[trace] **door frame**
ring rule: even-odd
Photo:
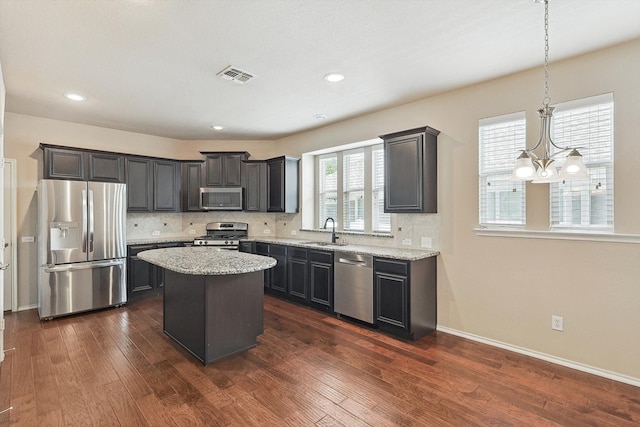
[[[13,269],[12,279],[10,284],[11,290],[11,311],[16,312],[18,308],[17,299],[17,276],[18,272],[17,255],[17,223],[16,219],[17,209],[17,161],[14,159],[4,159],[4,164],[10,163],[11,167],[10,179],[9,183],[5,183],[5,187],[10,187],[10,207],[4,206],[5,215],[8,211],[11,216],[9,232],[12,244],[8,262],[10,263]],[[7,262],[7,255],[5,251],[5,262]],[[7,233],[5,233],[5,242],[7,239]],[[5,287],[9,284],[5,283]]]

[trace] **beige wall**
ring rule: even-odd
[[[438,261],[438,324],[445,327],[616,373],[640,381],[640,284],[640,244],[591,242],[478,236],[472,231],[478,225],[477,128],[479,119],[516,111],[526,111],[529,141],[537,139],[538,123],[536,112],[542,101],[542,69],[535,69],[444,94],[272,142],[242,141],[201,141],[185,142],[42,119],[10,113],[6,115],[5,156],[18,159],[19,186],[18,235],[35,235],[35,207],[33,195],[37,178],[37,145],[41,142],[131,152],[184,159],[193,157],[200,150],[248,150],[256,159],[281,154],[299,155],[304,152],[373,138],[378,135],[424,125],[432,126],[442,132],[439,138],[439,234],[441,255]],[[640,199],[635,188],[639,183],[634,166],[640,162],[638,113],[640,108],[640,39],[635,41],[549,66],[552,104],[607,92],[615,93],[615,226],[618,233],[640,234]],[[527,217],[530,230],[548,229],[548,185],[527,186]],[[35,246],[20,243],[20,304],[36,301]],[[553,313],[565,318],[565,332],[551,332],[550,318]],[[286,219],[297,221],[297,215]]]
[[[640,244],[589,242],[477,236],[473,230],[478,224],[478,119],[519,111],[527,111],[528,141],[536,141],[539,124],[536,112],[543,99],[542,69],[534,69],[330,126],[278,141],[278,152],[287,149],[293,155],[320,148],[373,138],[378,135],[425,125],[441,130],[438,142],[439,174],[440,257],[438,263],[438,325],[625,375],[640,380]],[[640,120],[640,39],[620,46],[550,65],[550,87],[553,104],[608,92],[615,93],[615,228],[617,233],[640,234],[640,199],[637,188],[640,183],[636,165],[640,163]],[[548,185],[528,184],[527,211],[528,229],[548,230]],[[551,314],[564,316],[565,331],[561,333],[550,330]]]

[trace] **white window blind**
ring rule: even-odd
[[[614,140],[613,129],[614,113],[613,94],[605,94],[594,97],[558,104],[554,112],[552,126],[552,136],[554,143],[560,146],[578,147],[589,174],[589,179],[555,183],[551,184],[550,191],[551,217],[551,229],[567,229],[613,231],[613,213],[614,203],[613,180],[613,144]],[[561,154],[554,158],[558,169],[563,165],[565,156]]]
[[[484,119],[479,121],[479,219],[480,225],[497,225],[524,226],[526,222],[526,198],[524,181],[511,181],[511,175],[513,166],[520,151],[525,149],[526,139],[526,121],[524,111],[507,115]]]
[[[351,152],[343,155],[343,230],[364,231],[364,217],[365,213],[364,194],[365,177],[364,170],[364,151],[360,150],[355,152]]]
[[[384,212],[384,150],[382,145],[373,148],[372,153],[372,210],[373,214],[372,219],[372,229],[376,232],[390,232],[391,224],[390,214]]]
[[[334,153],[333,155],[320,157],[318,161],[318,196],[319,218],[320,225],[322,226],[327,218],[331,217],[335,220],[338,220],[337,213],[337,181],[338,177],[337,162],[337,157]]]

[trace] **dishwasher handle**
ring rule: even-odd
[[[358,267],[372,267],[372,257],[368,255],[364,255],[345,253],[336,253],[335,256],[337,261],[335,262],[342,264],[350,265]]]
[[[339,258],[338,261],[340,263],[358,266],[367,266],[367,262],[365,261],[355,260],[344,258]]]

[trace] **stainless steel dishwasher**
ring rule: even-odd
[[[368,323],[373,324],[373,260],[372,256],[341,252],[335,252],[334,257],[334,309],[336,313],[351,317]]]

